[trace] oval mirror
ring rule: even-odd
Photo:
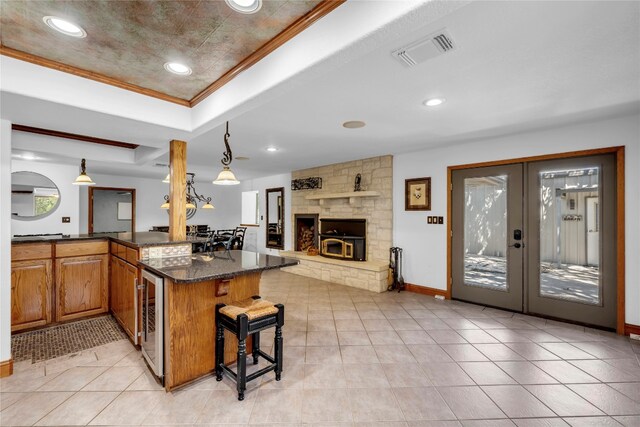
[[[55,183],[46,176],[34,172],[22,171],[11,173],[11,187],[12,191],[11,204],[12,219],[25,220],[35,220],[43,218],[54,212],[60,204],[60,195],[59,190]]]

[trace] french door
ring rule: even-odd
[[[521,163],[452,171],[452,297],[458,299],[521,312],[530,313],[610,328],[616,328],[616,185],[615,156],[611,154],[594,156]]]

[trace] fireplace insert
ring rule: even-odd
[[[359,261],[366,261],[366,219],[331,219],[320,219],[320,255],[325,257],[348,260]]]

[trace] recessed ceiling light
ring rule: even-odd
[[[278,151],[278,148],[271,146],[269,147],[268,147],[265,149],[269,152],[274,152]]]
[[[46,16],[42,19],[49,27],[63,34],[78,38],[83,38],[87,36],[87,34],[85,30],[79,26],[73,23],[58,17],[52,16]]]
[[[240,13],[246,14],[250,14],[255,13],[259,11],[262,5],[262,0],[225,0],[228,6],[234,10]]]
[[[361,128],[365,126],[365,122],[361,121],[348,121],[343,123],[343,127],[350,129],[352,129]]]
[[[424,100],[424,105],[427,106],[432,107],[440,105],[445,102],[445,99],[439,98],[433,98],[425,101]]]
[[[164,68],[168,71],[175,74],[180,75],[190,75],[192,72],[191,68],[183,64],[178,63],[174,62],[168,62],[164,64]]]

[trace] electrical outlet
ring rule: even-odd
[[[62,223],[70,223],[70,217],[62,217]]]
[[[432,224],[433,222],[433,218],[432,216],[428,216],[427,219],[427,224]]]

